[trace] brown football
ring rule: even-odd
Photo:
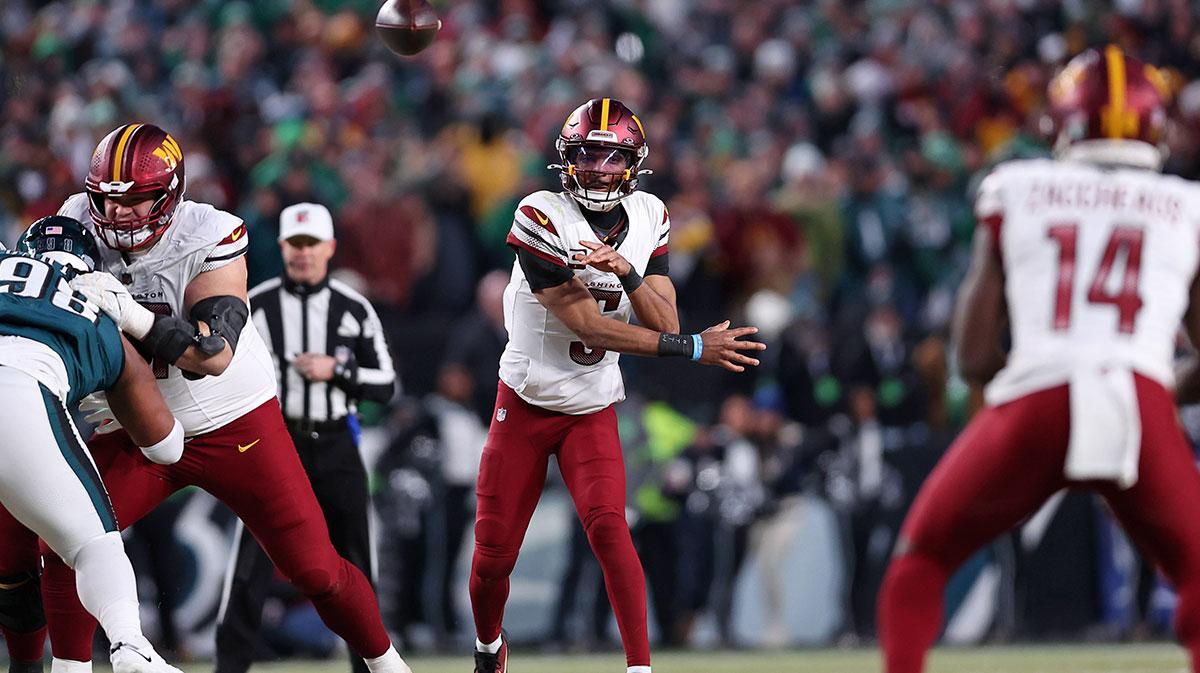
[[[436,12],[427,0],[387,0],[379,9],[376,19],[376,28],[382,40],[393,52],[403,55],[414,55],[425,49],[435,38],[441,26],[441,22]]]

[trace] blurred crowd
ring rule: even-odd
[[[433,3],[445,23],[434,45],[416,57],[400,58],[384,49],[371,27],[378,0],[130,0],[51,2],[3,0],[0,10],[0,237],[8,244],[34,219],[54,212],[82,183],[96,140],[121,123],[150,120],[172,133],[186,152],[187,197],[234,212],[249,225],[251,285],[281,272],[276,236],[279,210],[298,201],[320,201],[335,214],[338,275],[362,290],[385,320],[404,391],[392,408],[367,411],[395,434],[380,463],[381,509],[402,533],[455,558],[471,518],[472,451],[492,412],[498,355],[505,339],[498,301],[514,257],[504,243],[518,199],[539,188],[558,189],[551,144],[568,112],[591,96],[617,97],[640,115],[651,147],[641,187],[665,200],[672,216],[671,267],[684,328],[696,331],[727,318],[759,326],[770,348],[759,371],[736,376],[675,362],[623,359],[631,399],[621,409],[631,479],[630,500],[662,640],[683,643],[696,613],[713,609],[725,639],[731,583],[758,526],[767,530],[792,495],[816,493],[838,512],[851,577],[843,635],[870,637],[874,588],[905,505],[971,408],[970,392],[954,373],[946,335],[956,287],[965,270],[973,228],[970,187],[996,161],[1048,153],[1040,125],[1046,84],[1057,68],[1086,47],[1112,42],[1164,69],[1175,94],[1167,171],[1193,177],[1200,166],[1200,39],[1196,11],[1189,0],[449,0]],[[448,612],[440,629],[454,629],[460,617]]]

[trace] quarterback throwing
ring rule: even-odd
[[[505,324],[510,338],[501,359],[497,399],[477,483],[478,502],[470,590],[477,633],[476,673],[505,673],[508,653],[500,631],[509,578],[545,480],[549,456],[554,455],[601,568],[626,652],[628,673],[650,673],[644,576],[625,519],[625,473],[613,404],[625,398],[618,354],[682,357],[739,371],[759,361],[738,351],[765,349],[762,343],[737,340],[758,330],[752,327],[729,329],[728,321],[693,335],[680,334],[673,286],[667,274],[670,219],[662,200],[635,189],[648,149],[640,120],[619,100],[593,98],[570,113],[556,143],[564,192],[536,192],[519,203],[507,242],[518,254],[504,298]],[[628,324],[634,313],[643,327]]]

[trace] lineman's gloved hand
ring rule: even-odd
[[[70,286],[97,306],[114,320],[122,331],[139,340],[144,339],[153,326],[155,317],[153,313],[136,302],[125,286],[109,272],[95,271],[90,273],[78,275],[70,281]]]
[[[107,434],[122,428],[121,424],[115,417],[108,405],[105,394],[101,392],[96,392],[82,399],[78,408],[82,412],[90,412],[83,417],[85,421],[96,425],[95,431],[99,434]]]

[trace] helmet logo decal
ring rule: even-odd
[[[592,140],[610,142],[618,142],[618,137],[615,132],[604,130],[591,130],[587,136],[587,140]]]
[[[135,131],[143,125],[141,124],[136,124],[128,126],[118,141],[113,162],[113,175],[112,182],[120,182],[121,174],[121,168],[123,161],[123,156],[129,140]]]
[[[163,141],[161,146],[153,151],[153,155],[159,157],[172,171],[176,168],[178,161],[182,159],[182,152],[177,142],[168,134]]]
[[[1101,111],[1101,126],[1106,137],[1118,139],[1128,137],[1136,137],[1138,132],[1138,117],[1137,112],[1126,107],[1126,76],[1124,56],[1119,47],[1110,44],[1105,51],[1108,76],[1109,102]]]
[[[119,181],[112,181],[110,182],[99,182],[99,188],[105,193],[125,193],[135,185],[134,181],[121,182]]]

